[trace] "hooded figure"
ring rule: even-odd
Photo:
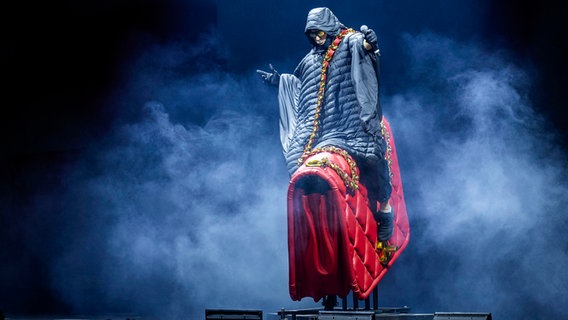
[[[311,10],[308,14],[306,25],[304,30],[310,41],[312,45],[316,46],[316,42],[309,35],[309,31],[324,31],[327,35],[336,36],[342,31],[340,30],[347,29],[344,25],[340,23],[336,16],[327,8],[317,8]]]
[[[279,86],[280,126],[280,135],[282,147],[290,176],[300,167],[303,155],[307,151],[328,146],[336,147],[344,150],[352,156],[360,171],[361,181],[369,192],[370,203],[381,202],[381,211],[390,212],[389,200],[391,192],[391,188],[387,163],[384,157],[386,145],[381,132],[381,123],[382,115],[379,100],[378,50],[367,50],[364,45],[366,34],[346,28],[327,7],[310,9],[304,31],[313,47],[300,62],[292,75],[258,71],[268,83]],[[325,71],[326,76],[322,77],[323,61],[331,52],[332,56]],[[377,207],[371,207],[373,213],[378,213]]]

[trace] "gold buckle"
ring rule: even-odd
[[[308,161],[307,161],[305,165],[308,167],[326,167],[328,162],[329,161],[327,157],[325,157],[320,160],[316,159],[312,159]]]

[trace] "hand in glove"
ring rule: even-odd
[[[373,51],[377,54],[379,54],[378,39],[378,38],[374,30],[369,28],[365,25],[364,24],[361,28],[361,32],[363,33],[365,37],[365,41],[370,45],[371,49],[370,49],[366,47],[367,50]]]
[[[269,66],[272,72],[268,72],[261,70],[256,70],[256,71],[262,78],[264,82],[270,85],[277,86],[278,86],[280,78],[280,74],[276,71],[272,65],[273,64],[269,64]]]

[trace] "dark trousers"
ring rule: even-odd
[[[374,158],[362,158],[354,157],[355,161],[359,169],[360,175],[360,181],[366,188],[368,192],[369,205],[372,212],[375,213],[378,211],[377,202],[383,203],[389,200],[391,195],[392,189],[388,165],[387,161],[384,157]]]

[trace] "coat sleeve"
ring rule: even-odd
[[[280,78],[278,100],[279,98],[280,128],[280,136],[282,148],[285,154],[287,153],[289,148],[290,143],[295,131],[297,120],[297,110],[300,88],[300,80],[295,75],[289,74],[282,74]]]
[[[352,64],[351,67],[352,77],[357,99],[361,108],[360,113],[360,118],[366,131],[373,135],[380,134],[380,128],[381,114],[379,102],[379,81],[376,66],[377,61],[374,61],[372,56],[374,53],[366,51],[363,47],[363,37],[356,34],[354,39],[351,43]]]

